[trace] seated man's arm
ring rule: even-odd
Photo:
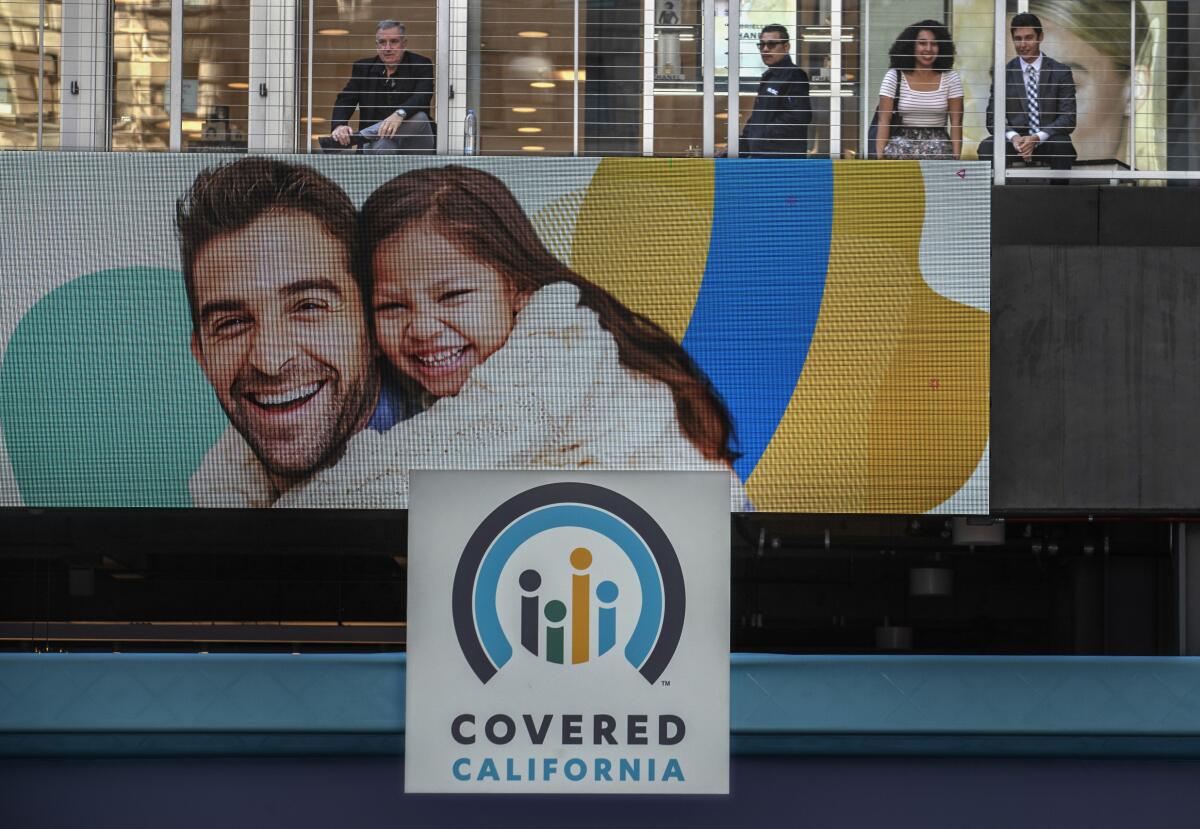
[[[359,71],[359,65],[357,61],[352,67],[351,76],[342,90],[335,99],[331,121],[331,135],[339,140],[343,144],[349,144],[349,136],[352,131],[348,124],[359,104],[362,87],[362,77]],[[344,136],[339,135],[340,131]]]
[[[418,112],[429,112],[434,90],[433,65],[430,60],[421,56],[414,55],[414,61],[412,69],[414,80],[414,91],[400,105],[410,116]]]

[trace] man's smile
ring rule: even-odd
[[[243,392],[243,397],[259,410],[267,413],[276,414],[288,413],[296,411],[303,407],[315,397],[324,386],[326,381],[315,381],[310,383],[278,391],[253,391]]]

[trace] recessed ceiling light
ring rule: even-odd
[[[549,36],[548,32],[540,31],[520,31],[517,36],[524,38],[546,38]]]
[[[568,69],[566,70],[557,70],[554,75],[561,80],[569,82],[576,79],[576,71]],[[578,73],[578,78],[581,82],[586,80],[586,70],[581,69]]]
[[[530,87],[537,89],[550,89],[555,88],[556,84],[554,82],[546,81],[535,81],[530,83]]]
[[[521,149],[527,152],[539,152],[544,151],[545,147],[540,145],[524,145]]]
[[[511,110],[512,112],[520,114],[530,114],[535,113],[538,111],[536,107],[513,107]]]
[[[249,89],[249,84],[246,82],[229,82],[227,85],[228,88],[238,90],[245,90]]]
[[[538,127],[520,127],[517,132],[524,133],[538,133],[542,132],[542,128]]]
[[[728,112],[718,112],[715,117],[719,120],[728,120]]]
[[[303,120],[309,121],[314,124],[326,123],[327,119],[321,116],[304,116]]]
[[[316,34],[330,36],[341,36],[349,34],[349,30],[342,28],[325,28],[317,30]]]
[[[203,122],[199,120],[183,120],[181,126],[182,131],[190,133],[195,132],[200,132],[203,128]]]

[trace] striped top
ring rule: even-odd
[[[951,70],[942,72],[937,90],[929,91],[912,90],[907,79],[903,78],[900,99],[896,107],[902,116],[902,125],[906,127],[943,127],[947,124],[948,104],[949,99],[962,99],[964,94],[959,72]],[[880,95],[896,99],[896,70],[889,69],[885,74],[880,89]]]

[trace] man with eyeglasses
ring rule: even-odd
[[[799,157],[807,154],[807,128],[812,119],[808,74],[791,60],[788,29],[778,24],[771,24],[762,29],[759,40],[759,51],[767,70],[762,74],[752,112],[742,131],[739,146],[739,155],[743,157],[764,158]]]
[[[404,24],[390,19],[379,22],[376,31],[377,56],[356,61],[353,65],[350,79],[335,100],[330,138],[321,142],[323,147],[348,147],[353,143],[364,143],[367,152],[397,152],[431,154],[436,150],[429,112],[433,91],[433,68],[430,59],[407,50]],[[348,122],[358,108],[361,140],[356,141]]]

